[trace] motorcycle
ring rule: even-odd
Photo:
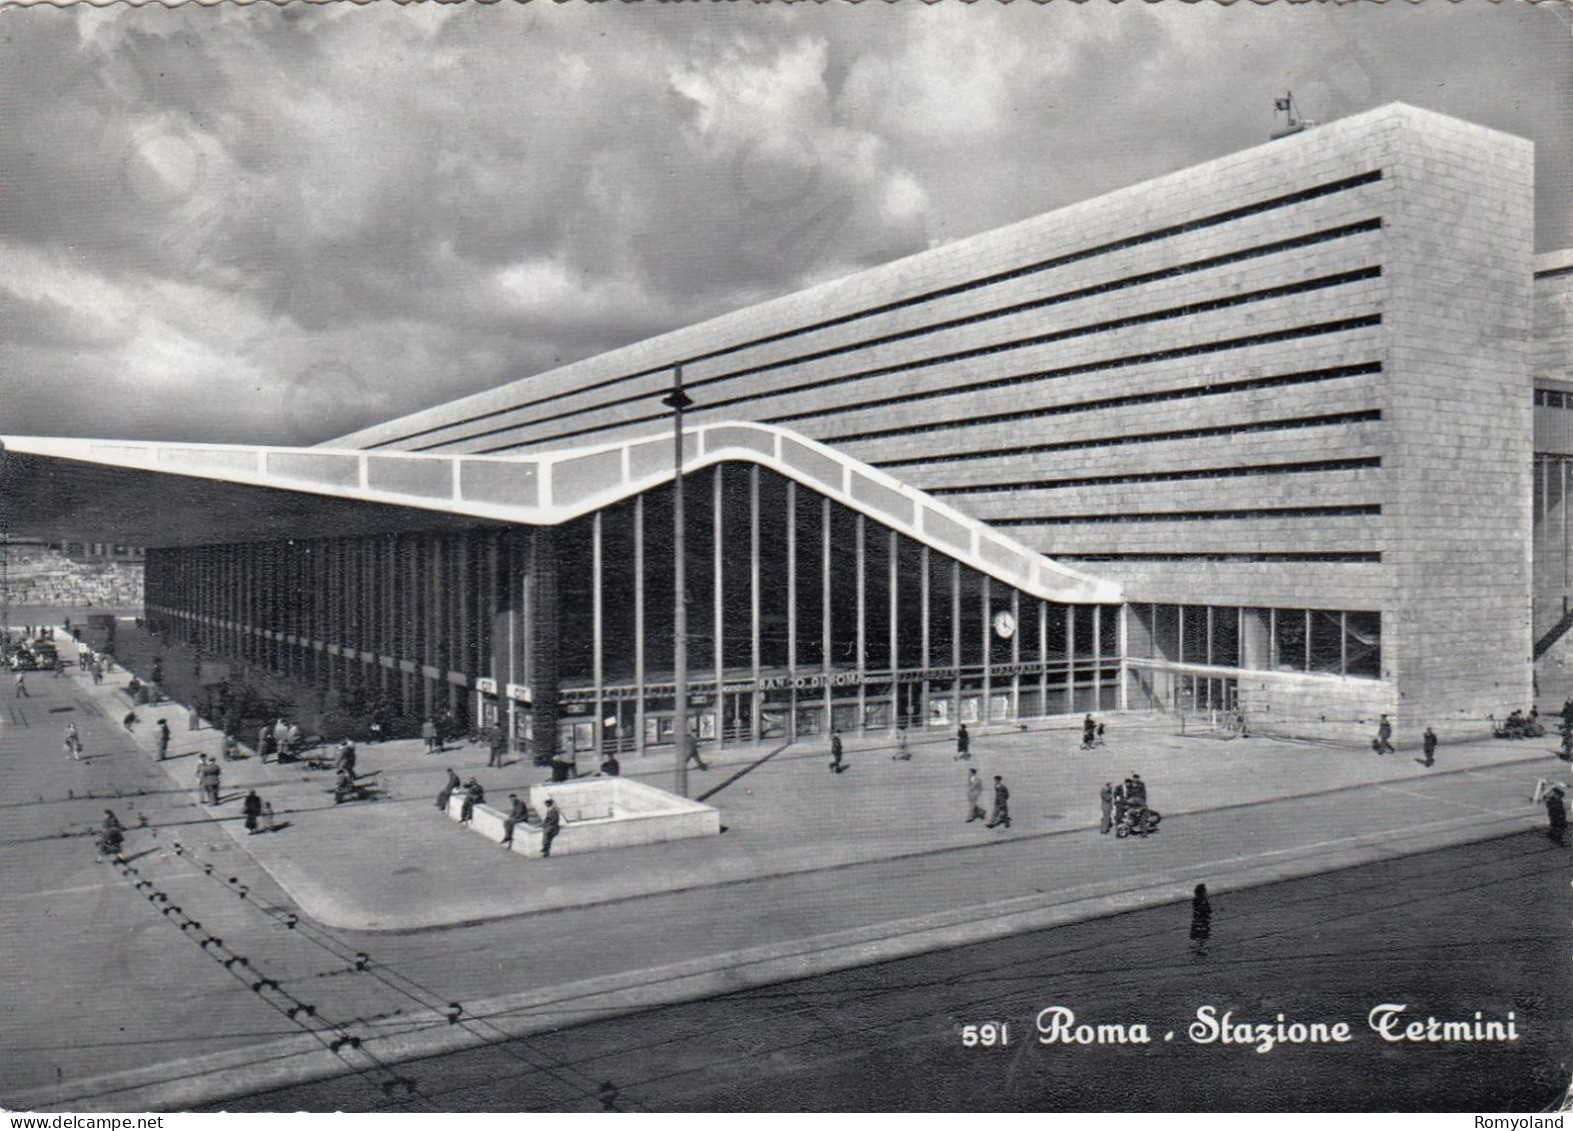
[[[1122,838],[1134,835],[1144,837],[1156,832],[1162,818],[1160,812],[1145,806],[1132,806],[1127,808],[1123,818],[1115,827],[1115,837]]]

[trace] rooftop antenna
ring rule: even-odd
[[[1270,136],[1274,140],[1301,132],[1310,127],[1317,125],[1314,121],[1298,117],[1292,93],[1287,91],[1284,96],[1275,98],[1274,102],[1275,120],[1277,114],[1284,114],[1288,120],[1286,126],[1273,132]]]

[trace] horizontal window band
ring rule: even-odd
[[[1115,524],[1165,522],[1226,521],[1284,517],[1288,518],[1374,516],[1382,514],[1381,504],[1354,504],[1348,505],[1248,508],[1226,510],[1122,513],[1097,513],[1070,515],[999,517],[986,519],[990,526],[1001,527]]]
[[[1032,453],[1080,450],[1174,440],[1197,439],[1378,421],[1382,419],[1381,409],[1367,409],[1342,413],[1175,430],[1132,434],[1004,448],[987,449],[932,456],[870,461],[871,465],[882,469],[909,466],[921,466],[984,459],[1006,458]]]
[[[701,405],[708,410],[753,403],[788,394],[826,389],[874,378],[998,354],[1075,337],[1208,312],[1237,305],[1338,286],[1381,276],[1381,267],[1367,268],[1200,304],[976,348],[858,372]],[[909,393],[820,409],[756,418],[762,423],[784,424],[803,419],[818,419],[829,416],[1050,379],[1056,377],[1205,354],[1380,325],[1382,315],[1373,313],[1329,322],[1208,343],[1098,361],[1075,366],[988,379],[917,393]],[[667,412],[654,413],[560,433],[539,440],[521,441],[479,450],[476,454],[494,454],[670,418]],[[954,421],[925,426],[935,430],[960,426]],[[862,433],[858,438],[885,433]]]
[[[1179,389],[1046,406],[1025,410],[968,417],[938,422],[843,434],[824,440],[830,444],[993,424],[1220,395],[1266,388],[1284,387],[1380,373],[1383,369],[1379,361],[1285,374],[1252,377]],[[1047,371],[1032,380],[1050,380],[1072,375],[1061,371]],[[1230,348],[1232,343],[1225,342],[1202,347],[1207,352]],[[1025,383],[1017,377],[989,385]],[[1148,364],[1150,359],[1132,363],[1121,360],[1121,364]],[[770,418],[767,423],[781,423],[781,418]],[[982,390],[967,386],[966,391]]]
[[[1381,563],[1381,552],[1279,552],[1223,553],[1194,552],[1186,553],[1147,553],[1057,554],[1050,551],[1039,551],[1059,562],[1109,562],[1132,561],[1174,562],[1257,563],[1324,563],[1357,564]]]
[[[369,446],[368,450],[384,448],[516,412],[526,411],[563,399],[670,371],[677,364],[689,365],[715,359],[781,341],[984,288],[1086,260],[1292,206],[1380,181],[1383,175],[1380,169],[1370,171],[1194,220],[1107,243],[859,311],[805,325],[681,359],[668,364],[614,377],[457,421],[437,425]],[[516,424],[409,449],[419,451],[496,434]]]
[[[956,486],[923,486],[924,493],[935,496],[966,495],[1143,483],[1175,482],[1289,474],[1303,474],[1381,468],[1381,456],[1370,456],[1297,463],[1248,465],[1233,467],[1151,472],[1089,477],[1022,481]]]

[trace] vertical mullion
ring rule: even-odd
[[[635,672],[636,695],[635,720],[635,750],[642,757],[646,751],[645,724],[646,703],[645,638],[645,557],[644,494],[635,497],[634,514],[634,575],[635,581],[634,602]]]
[[[865,548],[866,526],[865,516],[860,512],[855,517],[854,539],[857,575],[856,594],[856,631],[855,636],[856,658],[856,670],[858,678],[858,729],[862,731],[866,718],[865,708],[866,702],[866,573],[867,565]]]
[[[603,652],[603,585],[604,579],[603,556],[603,511],[597,509],[592,517],[592,678],[596,708],[593,733],[598,758],[604,758],[605,752],[603,748],[604,716],[602,701],[604,687]]]
[[[762,715],[763,697],[759,688],[761,656],[760,541],[760,515],[759,466],[755,464],[750,467],[750,635],[751,644],[750,660],[752,692],[751,703],[750,738],[755,743],[759,741]]]
[[[713,644],[715,679],[714,707],[715,711],[715,740],[718,747],[724,745],[725,723],[725,705],[723,691],[724,656],[723,531],[723,465],[717,464],[714,469],[712,504],[713,576],[714,580],[713,607]]]

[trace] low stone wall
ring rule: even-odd
[[[528,803],[532,814],[538,818],[550,797],[562,812],[565,820],[552,846],[553,855],[576,854],[720,834],[719,811],[711,806],[681,798],[643,783],[623,778],[598,777],[570,782],[541,784],[530,787]],[[474,806],[470,829],[494,843],[502,843],[505,812],[486,804]],[[541,831],[539,823],[517,824],[512,851],[532,858],[540,855]],[[462,815],[463,795],[455,794],[448,803],[448,817],[457,821]]]

